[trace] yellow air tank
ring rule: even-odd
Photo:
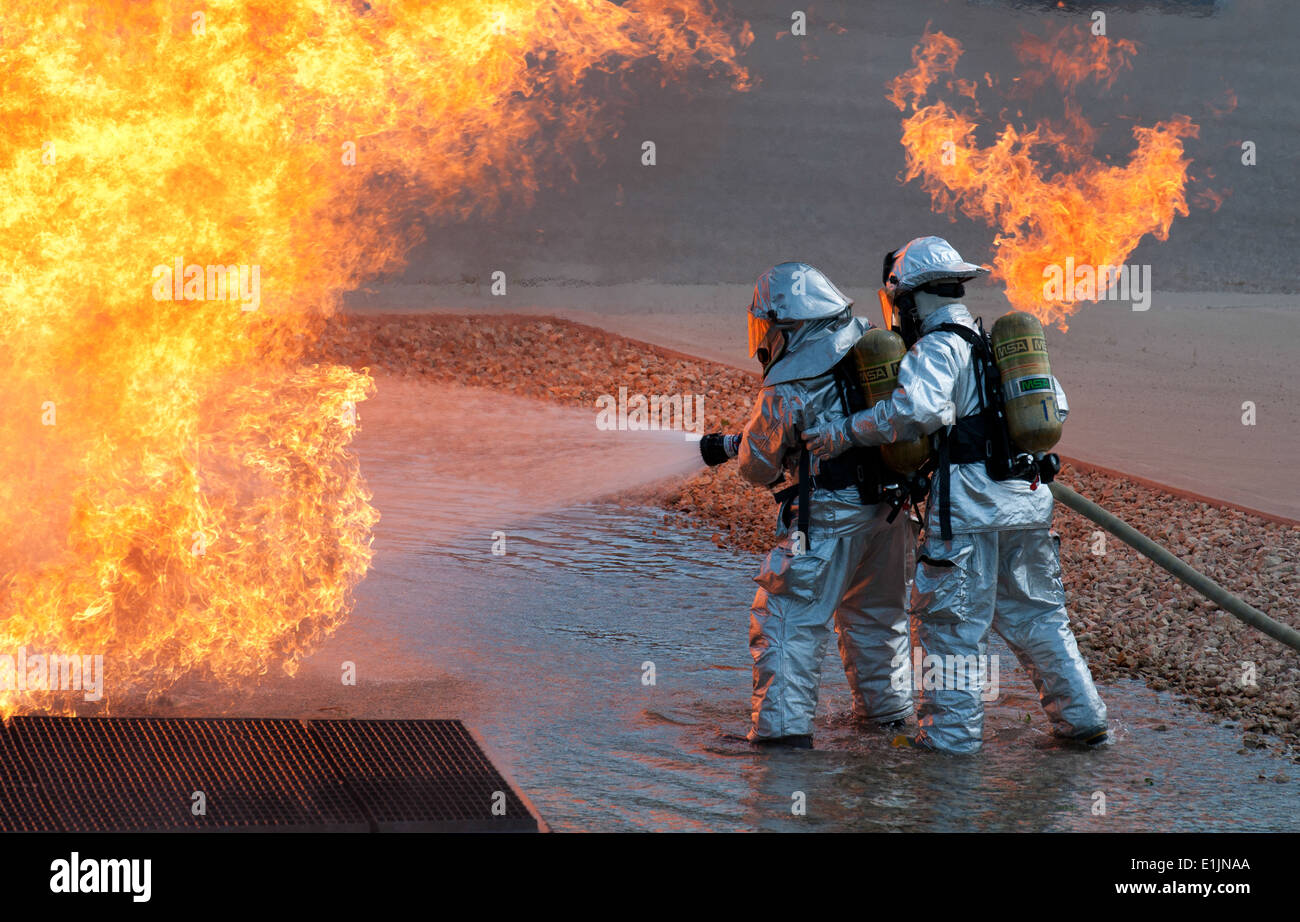
[[[902,337],[890,330],[873,327],[863,335],[852,351],[853,366],[858,376],[867,408],[892,394],[896,388],[899,365],[907,350]],[[929,451],[928,440],[905,441],[881,446],[882,457],[886,465],[895,472],[907,476],[915,473],[927,458]]]
[[[1008,431],[1012,442],[1019,451],[1035,453],[1048,451],[1059,441],[1062,429],[1043,328],[1035,316],[1022,312],[1010,312],[997,320],[993,327],[991,337],[995,360],[1002,380]]]

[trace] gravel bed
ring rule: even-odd
[[[1080,646],[1099,681],[1130,676],[1190,702],[1242,733],[1242,747],[1287,751],[1300,762],[1300,655],[1237,621],[1112,536],[1098,543],[1096,525],[1059,506],[1054,525],[1062,537],[1062,559],[1073,622]],[[568,321],[530,316],[469,316],[428,314],[352,315],[334,317],[312,348],[313,357],[380,373],[467,384],[594,409],[596,397],[627,387],[632,394],[704,394],[705,430],[736,431],[746,422],[759,377],[741,369],[690,357]],[[1300,525],[1277,522],[1228,506],[1212,505],[1105,472],[1067,464],[1060,480],[1116,514],[1275,619],[1300,628]],[[744,483],[730,464],[688,479],[657,485],[626,498],[660,505],[666,519],[705,529],[715,544],[759,553],[769,547],[776,508],[765,490]]]

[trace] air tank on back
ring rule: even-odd
[[[907,350],[902,337],[890,330],[874,327],[865,333],[850,353],[867,407],[891,395],[896,388],[899,365]],[[881,445],[881,454],[886,466],[905,477],[915,473],[925,461],[930,450],[927,439]]]
[[[1043,329],[1039,321],[1027,312],[1009,312],[997,320],[991,332],[992,345],[1003,388],[1007,426],[1013,446],[1022,452],[1039,453],[1049,451],[1060,439],[1062,427]]]

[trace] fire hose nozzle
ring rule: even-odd
[[[699,444],[701,456],[707,466],[716,467],[735,457],[738,452],[740,436],[720,433],[708,433],[702,437]]]

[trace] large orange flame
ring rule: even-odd
[[[193,670],[227,682],[295,665],[342,622],[371,557],[370,531],[377,518],[349,445],[356,427],[355,405],[373,390],[368,375],[303,362],[303,347],[334,309],[339,294],[367,277],[397,267],[417,237],[417,212],[455,214],[529,198],[575,145],[595,145],[616,118],[589,89],[594,79],[606,90],[632,67],[656,67],[665,81],[693,68],[746,85],[736,57],[749,32],[726,23],[706,0],[505,0],[477,3],[317,0],[210,0],[200,5],[162,0],[109,0],[51,5],[40,0],[5,0],[0,18],[4,86],[0,98],[0,330],[6,406],[0,438],[0,549],[6,574],[0,590],[0,654],[105,656],[108,698],[162,689]],[[1,669],[0,717],[31,707],[70,711],[79,696],[21,689]],[[245,267],[237,300],[208,267]]]
[[[1066,329],[1066,319],[1088,296],[1067,279],[1069,298],[1051,298],[1045,290],[1045,270],[1053,266],[1119,267],[1146,234],[1165,241],[1175,215],[1189,214],[1185,191],[1190,161],[1184,154],[1184,139],[1197,136],[1198,127],[1184,115],[1154,125],[1133,127],[1136,146],[1125,166],[1113,165],[1092,155],[1095,133],[1074,98],[1074,89],[1087,80],[1108,88],[1130,64],[1137,46],[1069,27],[1043,39],[1027,37],[1015,49],[1028,69],[1018,77],[1012,95],[1025,95],[1050,81],[1062,94],[1064,116],[1060,123],[1044,121],[1031,128],[1003,121],[993,143],[981,147],[976,130],[991,122],[975,104],[959,110],[943,100],[924,101],[937,87],[975,100],[978,83],[953,77],[962,51],[960,43],[941,32],[927,32],[913,52],[913,67],[890,82],[888,98],[907,114],[902,123],[906,163],[905,182],[920,177],[935,211],[953,216],[957,211],[995,227],[993,270],[1012,306]]]

